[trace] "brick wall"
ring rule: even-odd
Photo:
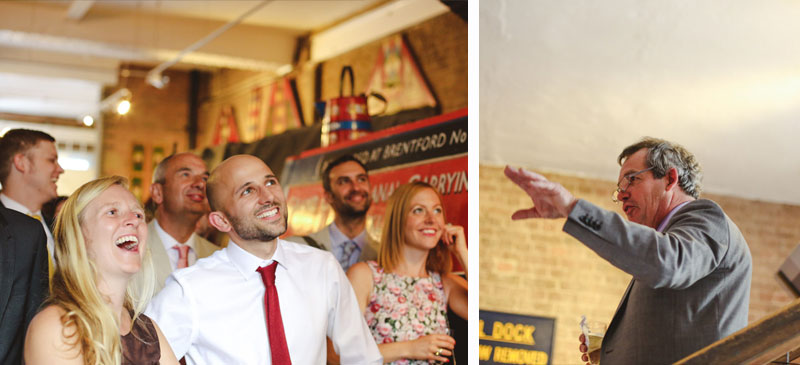
[[[556,318],[552,364],[580,364],[578,349],[579,324],[581,314],[606,322],[610,321],[630,279],[629,275],[614,267],[576,240],[561,231],[565,219],[544,220],[511,221],[510,216],[515,210],[529,207],[531,203],[527,195],[504,177],[502,167],[481,165],[479,173],[480,205],[480,265],[479,269],[480,287],[479,309]],[[732,197],[704,194],[704,198],[715,200],[738,226],[748,241],[753,259],[753,276],[749,317],[750,323],[788,304],[794,297],[777,277],[777,268],[800,241],[800,206],[768,203]],[[576,196],[617,212],[622,212],[609,198],[615,182],[559,174],[545,173],[547,178],[562,184]]]
[[[101,161],[101,176],[110,175],[119,175],[132,179],[138,177],[142,183],[140,187],[141,193],[137,195],[141,198],[149,197],[149,188],[153,167],[157,162],[153,153],[156,148],[161,148],[164,152],[163,157],[172,153],[174,148],[179,152],[187,151],[189,139],[187,131],[189,82],[188,73],[183,71],[166,71],[165,75],[170,77],[170,82],[162,89],[157,89],[145,83],[144,78],[140,76],[130,77],[121,76],[119,86],[108,91],[113,92],[120,87],[126,87],[132,92],[131,111],[123,116],[110,112],[104,114],[102,142],[103,146]],[[133,145],[143,145],[144,151],[142,172],[133,171]],[[133,72],[145,73],[151,68],[131,66]]]

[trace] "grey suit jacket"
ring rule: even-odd
[[[40,222],[21,213],[5,208],[0,202],[0,364],[18,364],[22,363],[24,341],[28,325],[48,294],[48,257],[45,234]]]
[[[363,261],[376,260],[379,246],[379,242],[367,234],[367,242],[362,249],[358,261]],[[329,231],[329,224],[319,231],[308,235],[318,243],[327,251],[332,252],[332,240]],[[284,239],[294,242],[304,244],[308,244],[302,236],[291,236]]]
[[[615,266],[634,276],[619,305],[603,340],[601,360],[602,364],[665,364],[672,363],[746,326],[747,322],[752,270],[752,260],[747,243],[737,227],[714,201],[701,199],[686,204],[671,218],[663,232],[626,220],[616,213],[602,209],[581,199],[569,215],[563,229]]]
[[[155,277],[156,281],[154,295],[158,293],[164,286],[167,278],[173,271],[165,247],[156,230],[155,224],[156,220],[154,218],[148,225],[148,246],[150,251],[153,264]],[[209,256],[221,248],[194,234],[192,238],[196,239],[194,248],[198,259]],[[141,280],[141,278],[137,275],[134,280]]]

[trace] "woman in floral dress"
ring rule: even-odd
[[[467,270],[467,250],[463,227],[447,224],[439,193],[429,184],[422,182],[413,182],[399,187],[389,199],[386,209],[381,246],[378,261],[360,262],[350,268],[348,275],[364,315],[386,363],[399,364],[427,364],[431,361],[447,362],[455,345],[455,340],[450,336],[446,318],[448,305],[458,315],[467,320],[467,281],[451,272],[451,253],[455,254],[466,274]]]

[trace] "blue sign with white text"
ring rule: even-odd
[[[542,365],[550,364],[553,342],[555,322],[555,318],[529,316],[481,310],[479,314],[479,364],[519,364]]]

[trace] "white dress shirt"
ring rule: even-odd
[[[382,364],[382,357],[364,320],[351,285],[337,261],[330,253],[307,246],[279,239],[272,260],[263,260],[247,252],[231,241],[227,247],[185,269],[172,272],[164,288],[149,305],[146,314],[157,322],[178,358],[185,356],[187,364],[271,364],[271,358],[265,320],[264,303],[265,288],[257,268],[277,260],[276,283],[287,345],[293,364],[324,364],[326,360],[326,336],[331,338],[343,364]]]
[[[54,253],[54,239],[50,230],[50,229],[45,222],[40,210],[36,212],[31,212],[28,208],[2,193],[0,193],[0,200],[5,207],[30,216],[37,215],[41,218],[39,220],[45,232],[47,239],[47,246],[49,259],[55,269],[55,261],[53,257]]]
[[[178,244],[184,244],[189,246],[188,255],[188,266],[192,266],[197,261],[197,257],[195,245],[196,234],[194,232],[186,242],[180,243],[163,229],[156,218],[153,220],[156,232],[164,246],[173,271],[177,269],[177,265],[179,258],[179,251],[173,247]]]

